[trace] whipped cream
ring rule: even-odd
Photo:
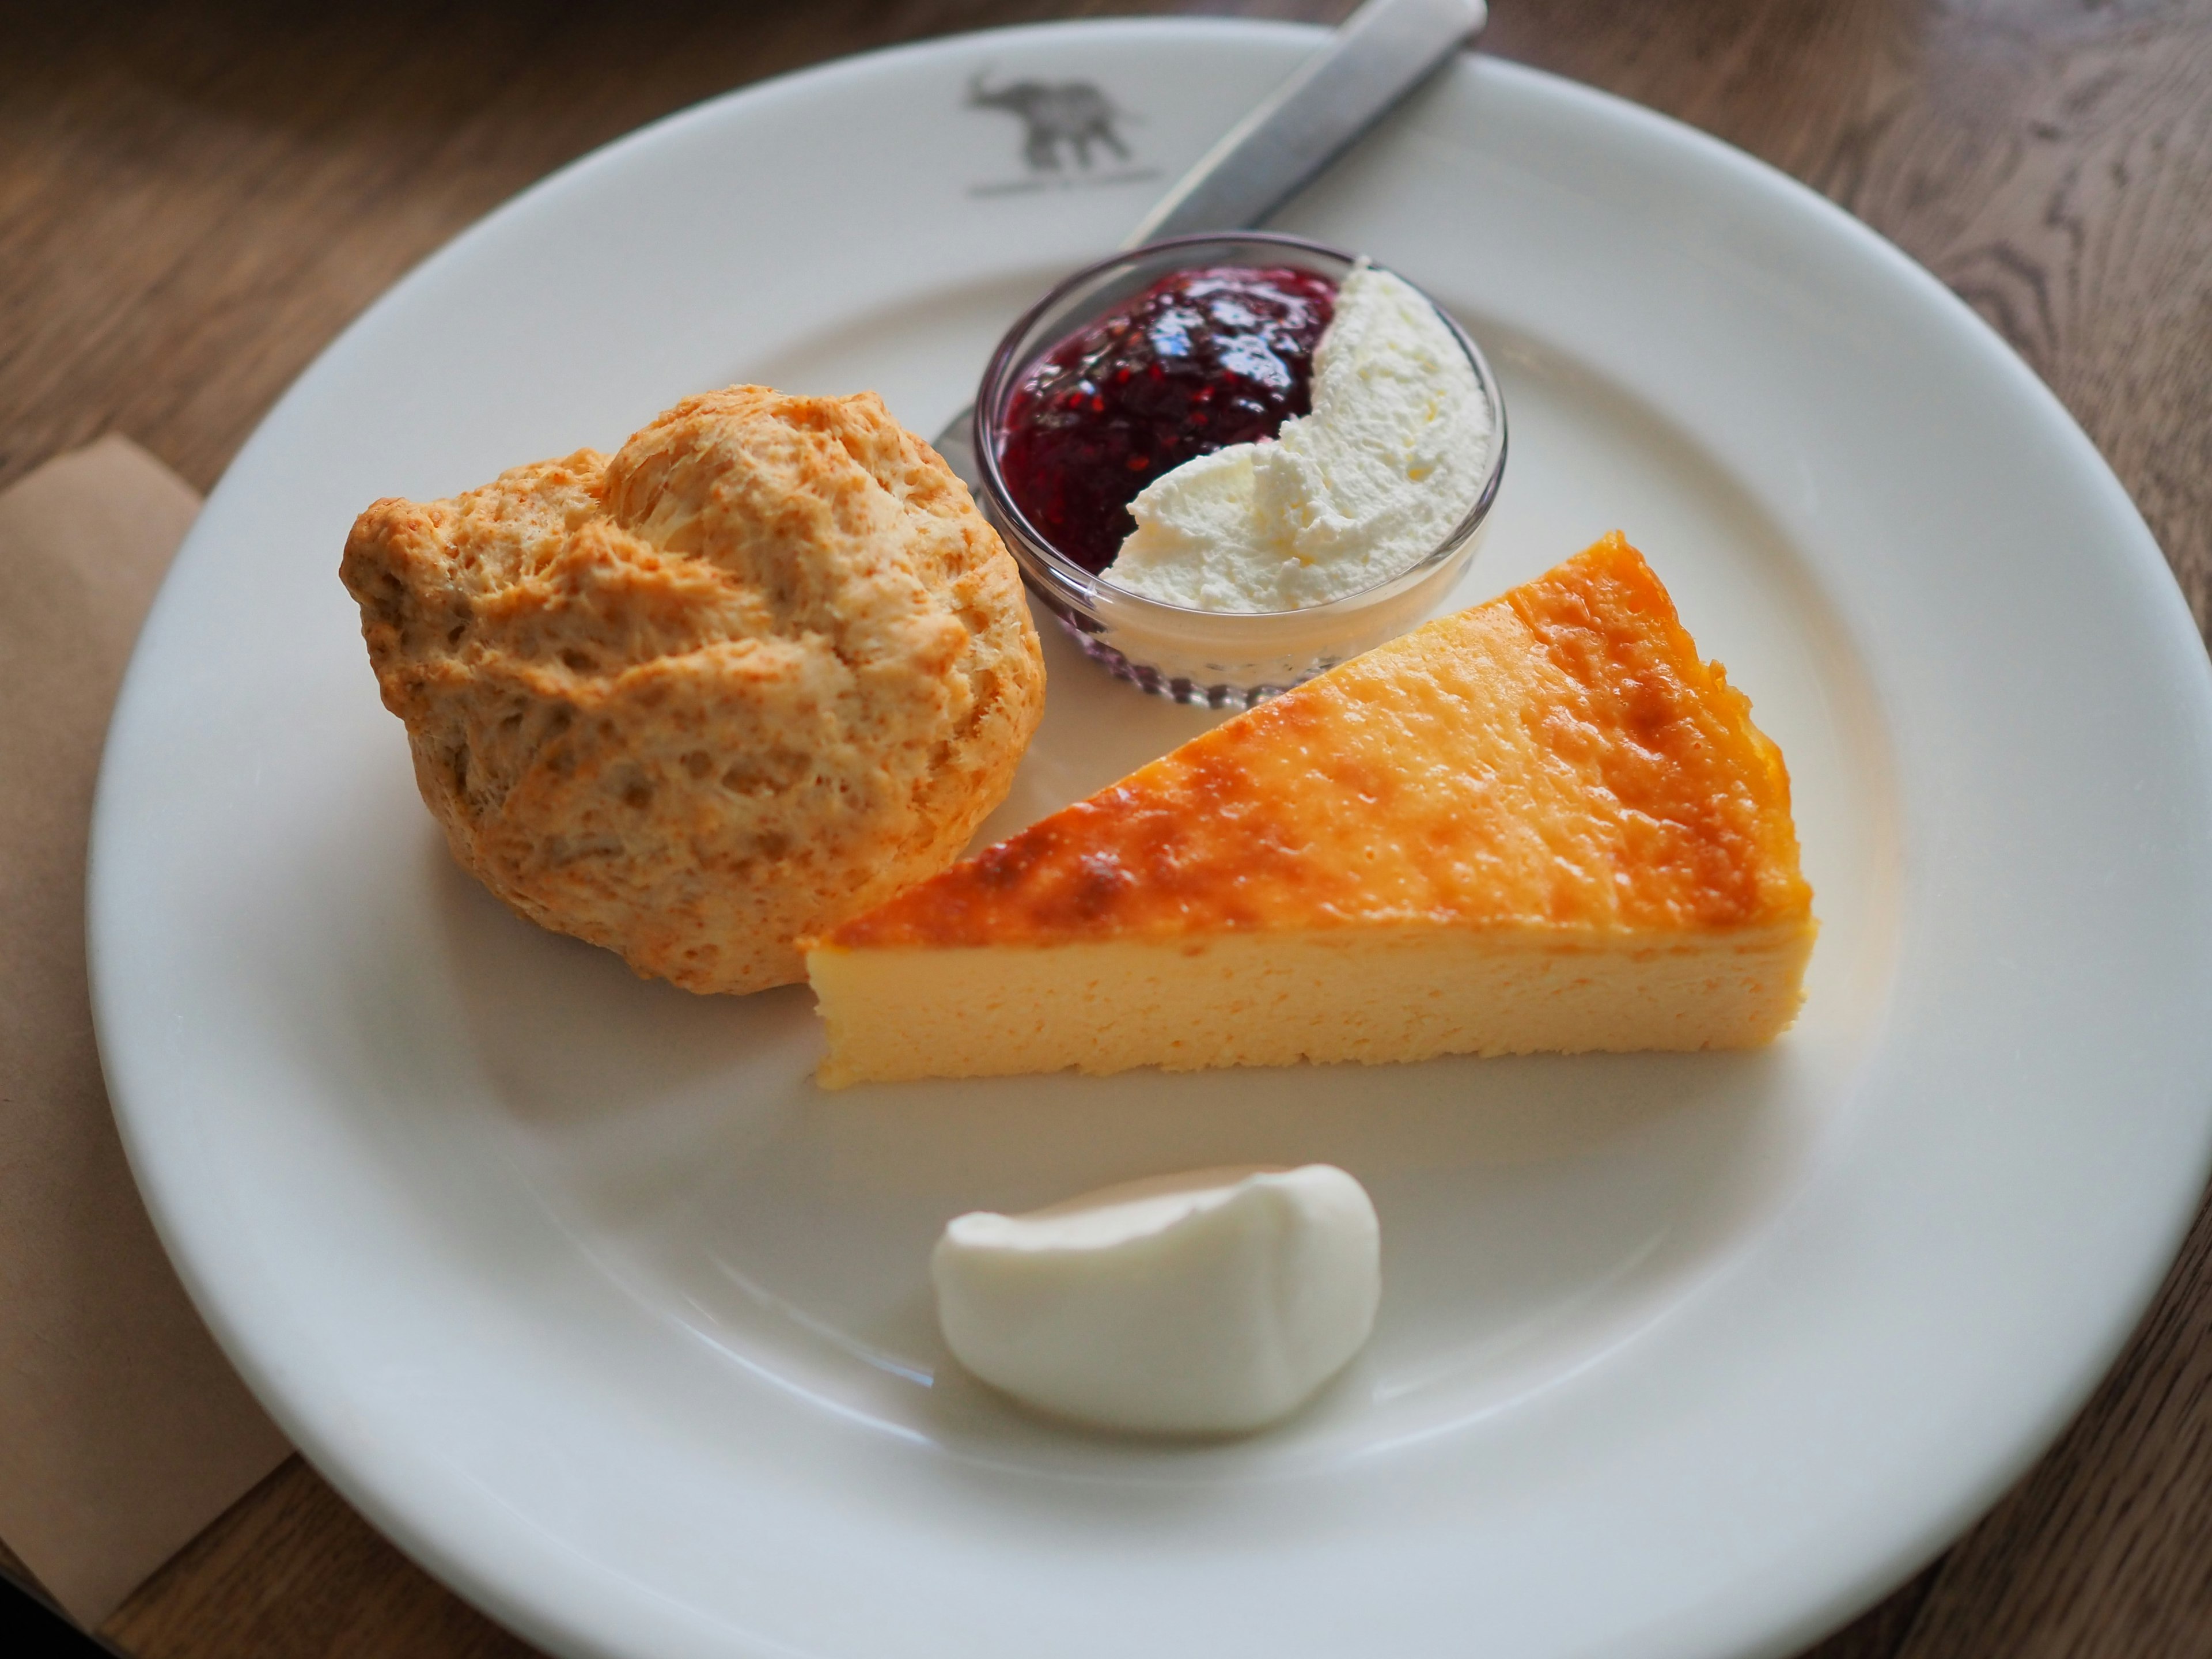
[[[1103,574],[1124,587],[1184,608],[1233,611],[1284,611],[1317,605],[1377,584],[1407,569],[1432,550],[1474,505],[1489,466],[1493,415],[1466,352],[1431,303],[1403,279],[1362,263],[1342,283],[1332,320],[1316,348],[1311,414],[1286,421],[1273,441],[1233,445],[1184,463],[1152,481],[1129,506],[1137,524]]]
[[[1293,1410],[1354,1356],[1370,1333],[1380,1295],[1379,1227],[1370,1200],[1354,1177],[1331,1165],[1286,1170],[1249,1166],[1206,1170],[1118,1185],[1019,1216],[978,1211],[952,1219],[931,1260],[942,1329],[951,1352],[977,1376],[1045,1412],[1109,1428],[1174,1434],[1253,1430]]]

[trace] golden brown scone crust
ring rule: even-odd
[[[793,938],[823,932],[950,864],[1006,791],[1042,710],[1043,664],[1014,564],[957,478],[872,394],[809,398],[743,386],[687,399],[635,434],[611,461],[592,450],[509,471],[483,489],[433,504],[380,500],[354,526],[342,562],[386,706],[407,725],[419,787],[459,862],[525,917],[617,951],[637,969],[699,992],[747,992],[805,977]]]

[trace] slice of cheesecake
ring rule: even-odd
[[[1765,1043],[1792,1023],[1816,927],[1799,861],[1784,763],[1717,663],[1705,663],[1642,556],[1616,532],[1534,581],[1376,649],[1205,734],[1109,787],[811,942],[806,965],[830,1039],[823,1084],[1055,1071],[1417,1060],[1445,1054],[1737,1048]]]

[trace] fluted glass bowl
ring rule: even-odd
[[[1256,231],[1171,239],[1126,252],[1079,271],[1056,287],[1010,330],[992,357],[975,408],[973,441],[983,489],[982,505],[1012,552],[1026,581],[1089,656],[1117,675],[1160,696],[1218,707],[1248,707],[1409,629],[1436,608],[1479,548],[1502,478],[1507,448],[1505,410],[1495,380],[1478,346],[1442,306],[1437,309],[1468,356],[1492,417],[1491,454],[1483,484],[1472,507],[1439,544],[1400,574],[1326,604],[1290,611],[1226,611],[1182,608],[1130,590],[1068,559],[1030,522],[1012,497],[999,465],[1001,436],[1014,394],[1036,362],[1063,341],[1176,270],[1214,265],[1292,266],[1341,282],[1355,267],[1355,255],[1304,239]]]

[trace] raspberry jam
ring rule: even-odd
[[[1000,467],[1006,489],[1029,520],[1061,554],[1094,573],[1110,562],[1134,525],[1127,506],[1152,480],[1188,460],[1227,446],[1273,437],[1286,419],[1310,412],[1313,351],[1332,317],[1338,285],[1326,277],[1291,267],[1216,266],[1173,272],[1133,300],[1063,341],[1030,370],[1014,392],[999,439]]]

